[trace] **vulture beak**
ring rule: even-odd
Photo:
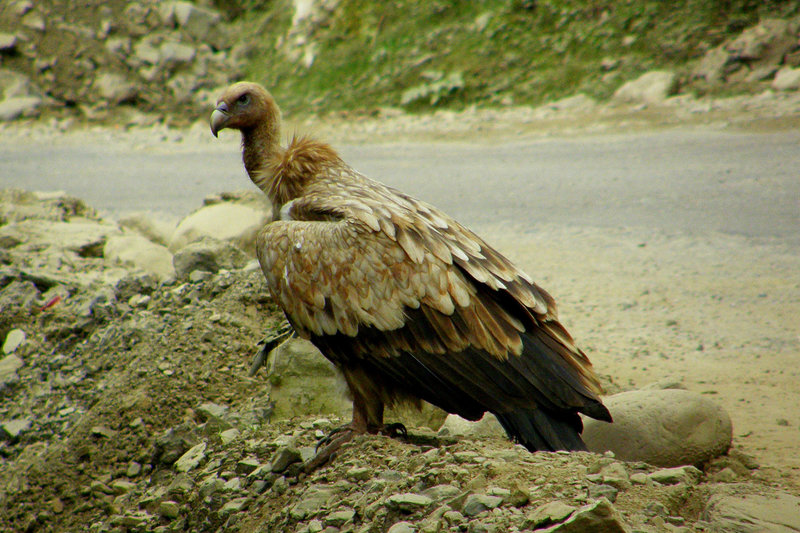
[[[212,113],[210,119],[210,125],[212,134],[217,137],[220,130],[225,128],[226,124],[230,117],[228,105],[222,101]]]

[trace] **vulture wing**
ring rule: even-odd
[[[582,427],[578,412],[607,421],[611,417],[596,395],[600,389],[589,362],[557,319],[554,300],[505,258],[470,231],[435,208],[360,175],[340,162],[309,183],[302,195],[283,205],[279,219],[267,225],[258,237],[258,256],[270,289],[299,335],[309,339],[344,372],[349,384],[362,395],[389,404],[399,399],[420,398],[467,419],[478,419],[488,410],[496,414],[510,436],[533,450],[585,449],[579,435]]]

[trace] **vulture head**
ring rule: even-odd
[[[237,129],[246,134],[257,127],[267,126],[275,129],[279,128],[280,116],[280,111],[270,93],[260,85],[250,82],[238,82],[225,89],[217,101],[216,109],[211,113],[210,124],[212,133],[216,137],[219,131],[226,128]]]

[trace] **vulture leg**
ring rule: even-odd
[[[375,433],[378,431],[371,428],[368,422],[368,412],[364,398],[358,394],[354,392],[353,397],[353,417],[350,423],[333,429],[330,434],[320,440],[317,446],[318,451],[315,456],[308,460],[304,465],[304,470],[308,473],[322,466],[332,459],[341,446],[350,441],[357,435],[369,433]],[[321,450],[318,447],[323,446]]]

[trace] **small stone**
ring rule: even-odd
[[[15,48],[17,44],[18,40],[16,35],[2,32],[0,32],[0,52],[12,52]]]
[[[603,484],[597,485],[593,484],[588,487],[588,495],[590,499],[598,499],[604,497],[608,499],[612,503],[616,501],[616,498],[619,491],[614,486]]]
[[[600,500],[577,509],[569,518],[562,522],[548,528],[539,530],[539,533],[584,533],[590,531],[596,531],[606,533],[628,533],[629,530],[623,521],[619,513],[611,503],[605,499]]]
[[[372,477],[373,469],[366,467],[353,467],[348,470],[345,475],[346,478],[352,481],[366,481]]]
[[[280,473],[285,471],[288,467],[290,465],[294,463],[301,462],[302,458],[300,452],[296,448],[290,447],[280,447],[275,453],[272,459],[271,468],[273,473]]]
[[[10,354],[16,351],[19,347],[26,339],[26,335],[24,331],[20,329],[11,329],[7,334],[5,340],[3,344],[2,350],[4,354]]]
[[[177,502],[168,500],[160,502],[158,509],[158,513],[163,517],[169,519],[173,519],[178,517],[180,513],[180,506]]]
[[[342,510],[333,512],[329,514],[325,517],[325,523],[329,526],[331,526],[339,528],[343,525],[349,522],[352,522],[355,516],[355,512],[351,509]]]
[[[289,513],[292,518],[296,520],[301,520],[309,516],[313,516],[321,509],[328,504],[328,501],[334,496],[335,492],[333,488],[323,485],[311,485],[303,494],[301,499],[290,509]],[[275,483],[285,478],[281,477]]]
[[[386,506],[390,508],[399,510],[403,512],[414,512],[419,510],[432,504],[433,500],[426,496],[413,493],[403,493],[390,496],[386,501]]]
[[[710,477],[712,481],[720,483],[733,483],[737,481],[738,477],[737,473],[730,467],[726,467],[721,470],[711,475]]]
[[[452,526],[458,526],[466,522],[466,519],[463,514],[455,510],[451,510],[444,512],[442,516],[447,523]]]
[[[658,470],[652,473],[648,477],[652,480],[663,485],[672,485],[680,483],[685,483],[689,485],[695,485],[702,477],[702,472],[694,466],[682,466],[678,467]]]
[[[126,477],[132,478],[138,476],[142,471],[142,466],[139,462],[132,461],[128,466],[126,473]]]
[[[132,491],[137,487],[136,483],[131,482],[126,480],[115,480],[111,485],[112,490],[117,494],[124,494],[128,493]]]
[[[323,525],[321,521],[317,519],[309,521],[307,528],[308,533],[319,533],[323,531]]]
[[[21,433],[30,429],[33,421],[29,418],[22,418],[20,419],[15,419],[3,422],[0,422],[0,428],[5,436],[10,440],[14,440],[18,439]]]
[[[528,518],[531,523],[530,526],[535,529],[559,523],[564,521],[574,512],[576,508],[568,505],[560,501],[554,501],[542,505],[536,508]]]
[[[241,511],[247,506],[248,502],[248,497],[239,497],[241,498],[236,498],[226,503],[218,512],[221,517],[225,517],[233,513],[236,513]]]
[[[90,429],[90,434],[97,437],[101,437],[109,439],[113,439],[117,434],[117,432],[105,426],[95,426]]]
[[[792,90],[796,90],[800,89],[800,68],[785,67],[778,70],[772,83],[772,88],[785,91]]]
[[[1,391],[8,386],[18,382],[19,377],[16,371],[24,365],[23,360],[19,357],[12,354],[0,359],[0,391]]]
[[[178,459],[175,463],[175,467],[178,472],[187,472],[197,467],[205,458],[206,443],[202,442],[191,448]]]
[[[237,477],[233,477],[224,483],[223,490],[227,492],[236,492],[240,491],[242,487],[241,478]]]
[[[154,517],[148,513],[143,511],[134,511],[123,516],[120,521],[120,525],[126,528],[130,528],[143,529],[152,521]]]
[[[459,488],[453,485],[443,484],[431,487],[425,490],[423,494],[435,501],[447,500],[457,496],[462,492]]]
[[[236,473],[246,475],[251,473],[257,469],[260,465],[258,459],[254,457],[248,457],[237,462],[235,469]]]
[[[415,533],[416,529],[412,523],[405,521],[401,521],[394,524],[388,529],[387,533]]]
[[[629,479],[632,483],[641,485],[646,484],[648,477],[646,476],[648,475],[641,472],[636,472],[638,473],[631,474]]]
[[[500,497],[481,494],[472,494],[467,497],[464,503],[462,511],[467,516],[475,516],[482,512],[496,508],[502,503],[503,499]]]

